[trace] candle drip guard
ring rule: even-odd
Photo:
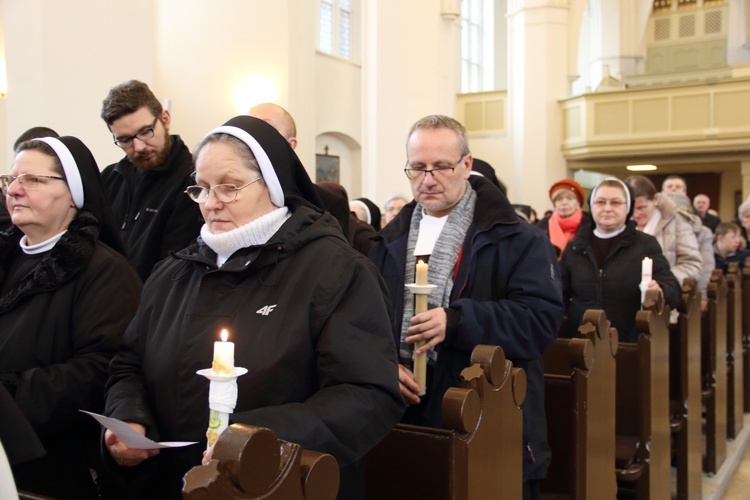
[[[196,373],[210,380],[209,395],[209,405],[210,411],[208,428],[206,433],[207,439],[207,449],[212,447],[218,439],[221,434],[229,425],[229,414],[232,413],[236,405],[238,395],[237,378],[247,373],[248,369],[241,367],[235,367],[228,373],[215,372],[212,368],[199,370]]]

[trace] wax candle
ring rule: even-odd
[[[642,262],[642,282],[649,282],[652,280],[653,268],[653,261],[650,257],[645,257]]]
[[[217,373],[223,373],[230,374],[234,366],[234,342],[227,342],[228,334],[227,329],[222,329],[221,334],[221,341],[216,341],[214,344],[214,353],[212,365],[212,370]]]
[[[416,279],[415,281],[417,285],[428,285],[428,265],[420,259],[416,265]]]

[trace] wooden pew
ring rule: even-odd
[[[744,403],[743,385],[742,326],[742,277],[739,270],[739,263],[731,262],[726,276],[727,286],[727,351],[726,355],[728,383],[727,388],[727,437],[731,440],[737,437],[743,425]]]
[[[705,425],[704,429],[705,439],[705,449],[703,467],[704,473],[715,474],[726,459],[727,421],[727,380],[726,349],[727,309],[726,304],[727,286],[722,270],[716,269],[713,273],[707,288],[708,300],[708,311],[702,318],[701,338],[702,342],[701,356],[702,392],[704,407]]]
[[[671,414],[674,450],[673,454],[677,472],[677,499],[699,499],[702,494],[702,440],[701,436],[702,424],[701,375],[701,351],[700,313],[701,294],[697,287],[695,279],[688,278],[683,282],[681,302],[678,306],[678,319],[676,324],[670,324],[670,410]]]
[[[415,498],[444,499],[478,499],[494,498],[501,493],[504,498],[517,499],[522,497],[522,459],[523,419],[520,407],[526,394],[526,378],[523,370],[512,367],[500,347],[480,345],[472,352],[471,365],[461,373],[462,387],[449,389],[443,398],[442,415],[447,429],[440,429],[400,424],[378,445],[367,455],[367,499]]]
[[[603,310],[591,310],[586,312],[579,330],[580,338],[558,339],[545,354],[545,406],[547,415],[548,439],[552,452],[552,462],[546,478],[541,485],[541,498],[595,499],[616,497],[617,486],[612,466],[615,453],[615,358],[618,342],[616,329],[611,328]]]
[[[339,481],[339,470],[337,462],[331,455],[304,450],[299,445],[277,439],[274,433],[266,428],[237,424],[233,424],[222,433],[215,446],[212,459],[207,465],[194,467],[183,477],[183,500],[213,500],[261,498],[285,500],[310,499],[335,499],[338,491]]]
[[[665,306],[661,292],[648,291],[644,303],[644,310],[638,311],[636,317],[636,325],[639,335],[636,343],[620,342],[616,356],[616,446],[616,472],[619,487],[624,494],[634,490],[638,499],[659,499],[670,498],[671,493],[670,476],[669,361],[669,308]],[[632,464],[639,464],[642,468],[641,474],[633,474]]]
[[[742,317],[742,331],[743,373],[744,413],[750,413],[750,257],[745,261],[742,273],[742,308],[743,312]]]

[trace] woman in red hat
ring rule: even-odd
[[[590,215],[582,210],[585,198],[583,188],[573,179],[567,178],[554,183],[549,191],[550,199],[555,207],[551,216],[545,217],[537,225],[547,233],[556,250],[559,260],[568,242],[572,241],[578,229],[583,223],[590,223]]]

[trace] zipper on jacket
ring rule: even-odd
[[[528,442],[526,447],[529,453],[530,459],[532,463],[536,463],[535,457],[532,449],[530,443],[529,444]]]

